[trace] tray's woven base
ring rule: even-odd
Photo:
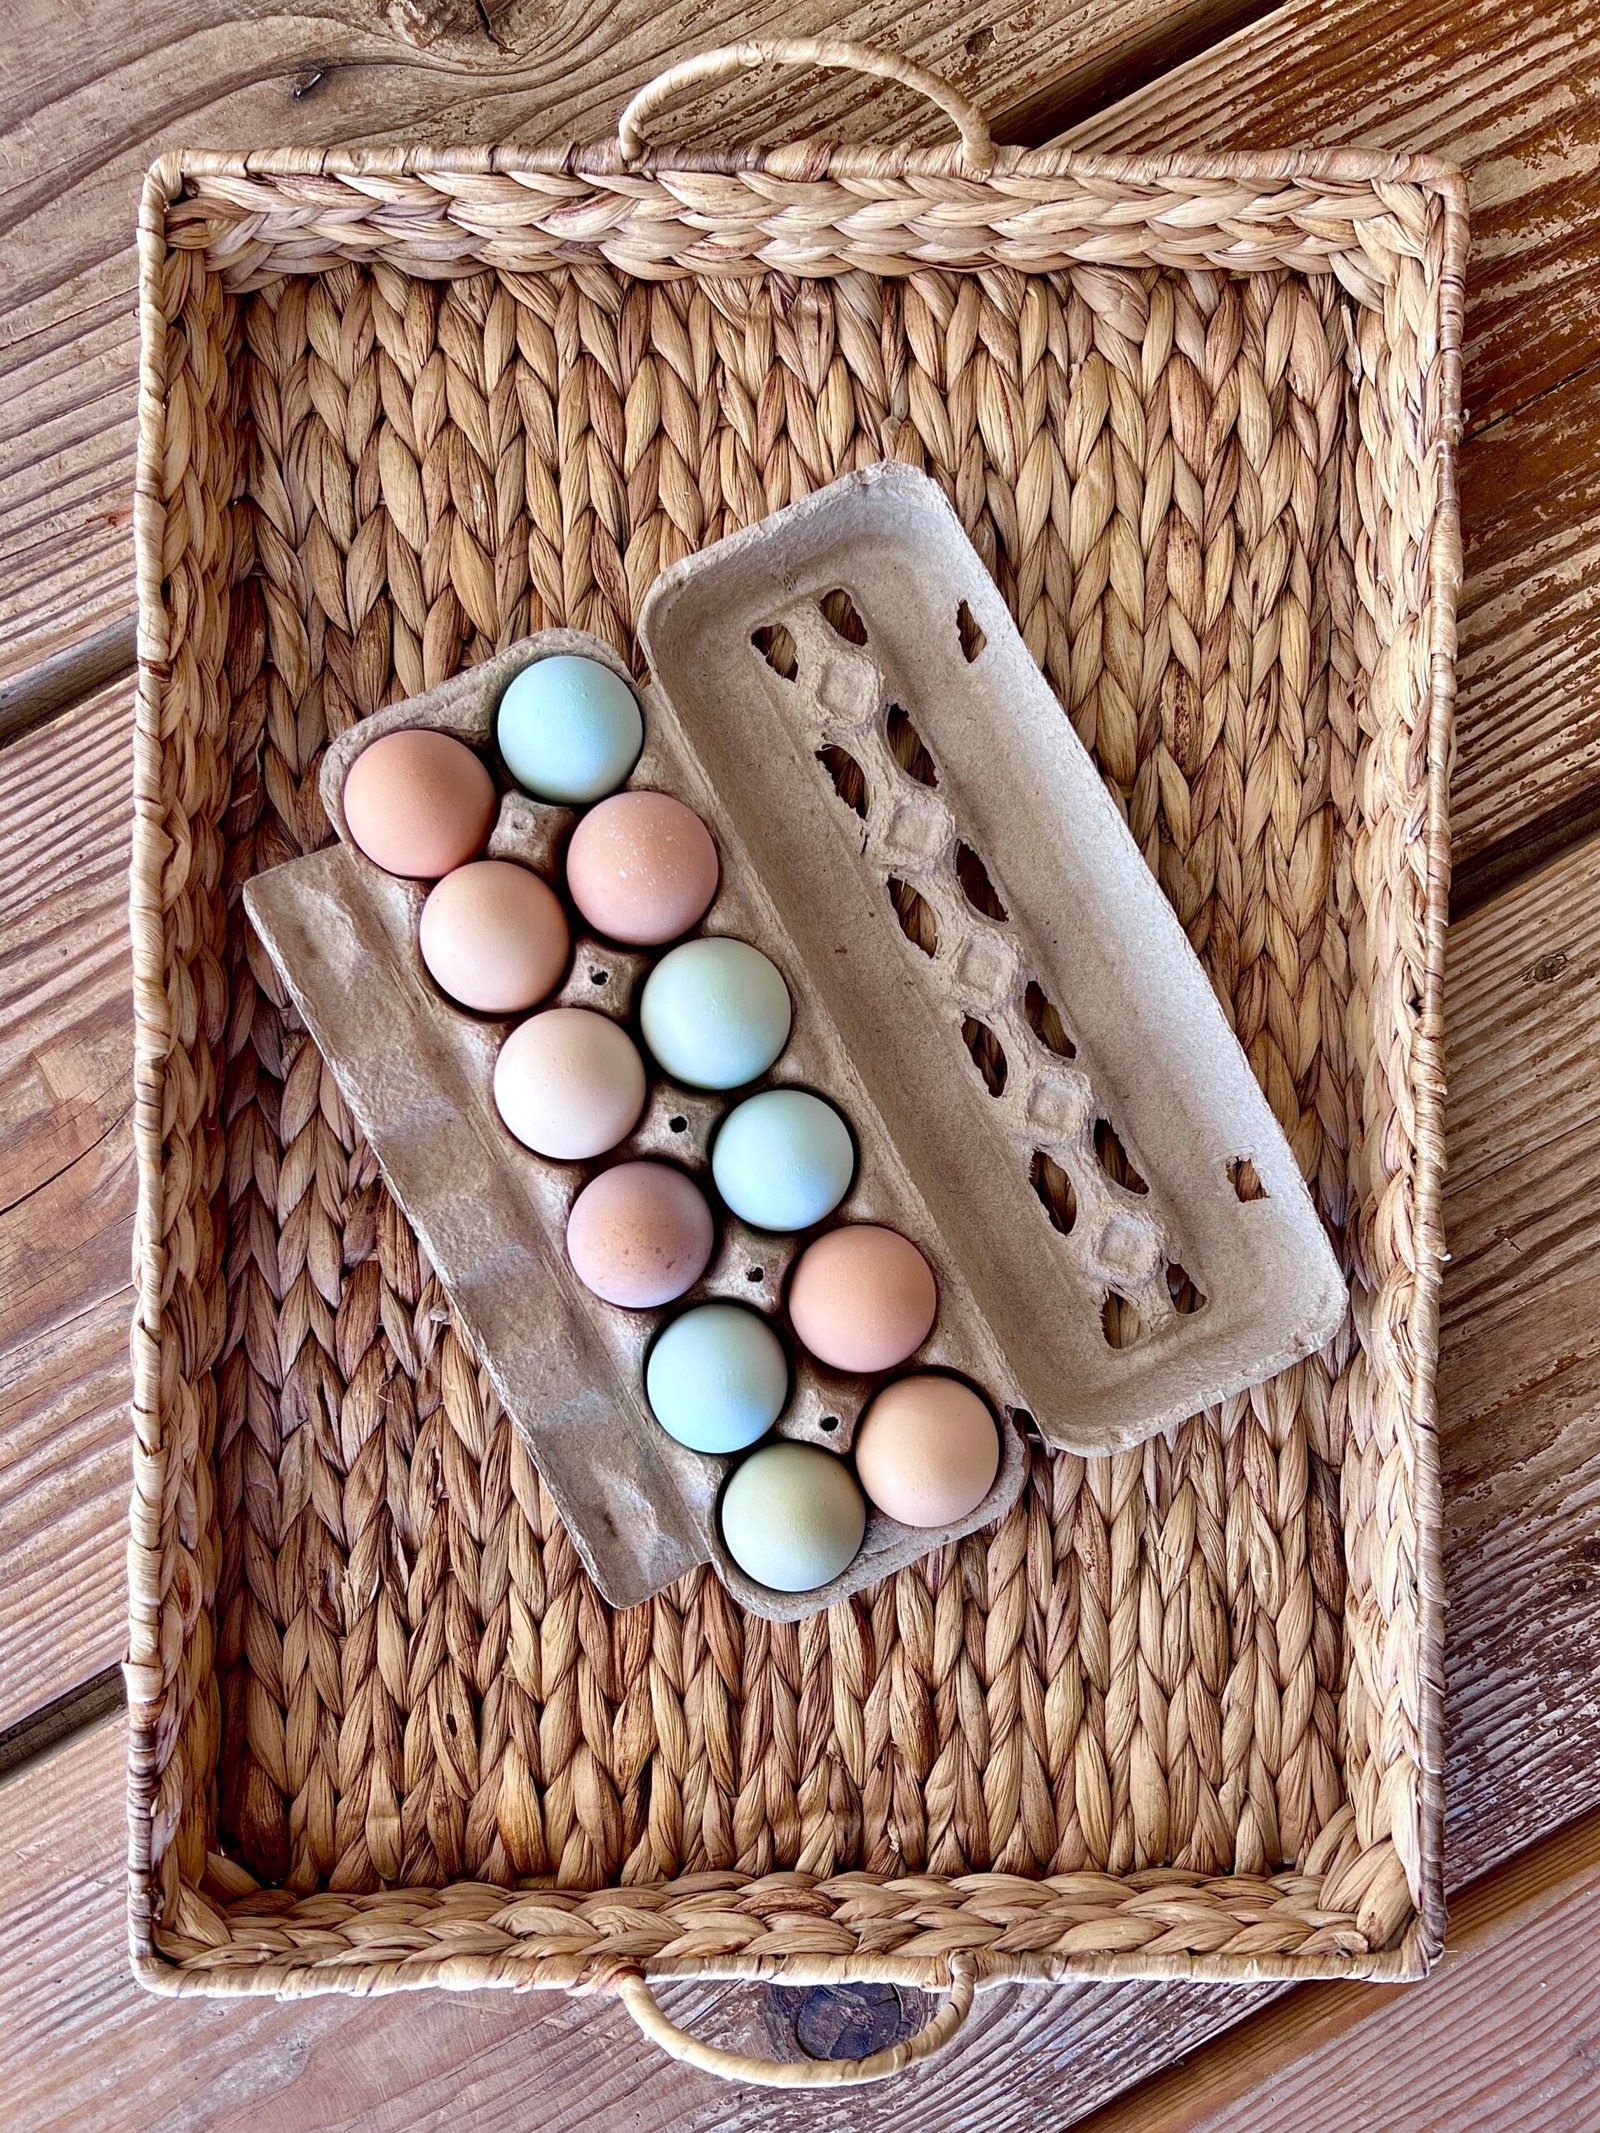
[[[178,674],[210,714],[169,754],[152,802],[172,827],[165,892],[169,1268],[201,1299],[165,1423],[190,1495],[176,1513],[184,1666],[132,1672],[164,1712],[153,1757],[152,1937],[183,1985],[403,1982],[425,1974],[572,1982],[607,1962],[770,1962],[863,1976],[979,1949],[1001,1970],[1099,1959],[1350,1962],[1412,1930],[1422,1874],[1416,1532],[1395,1506],[1413,1466],[1411,1133],[1424,880],[1398,856],[1419,825],[1427,739],[1370,680],[1396,630],[1386,515],[1360,444],[1379,322],[1324,276],[1112,268],[644,284],[605,265],[424,283],[379,262],[225,297],[194,253],[170,254],[168,607],[193,615]],[[315,774],[328,735],[535,628],[581,626],[630,653],[639,598],[662,566],[857,465],[905,457],[944,483],[1193,938],[1341,1246],[1356,1308],[1332,1351],[1116,1460],[1036,1456],[1021,1505],[1003,1524],[800,1626],[743,1616],[709,1575],[618,1616],[593,1591],[305,1035],[293,1027],[238,902],[248,875],[325,839]]]

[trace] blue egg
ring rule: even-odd
[[[780,1414],[788,1392],[788,1365],[783,1345],[771,1326],[754,1311],[735,1304],[714,1303],[697,1306],[673,1321],[656,1341],[646,1364],[646,1392],[657,1421],[679,1442],[700,1453],[725,1454],[744,1449],[765,1434]]]
[[[542,800],[569,805],[583,805],[606,797],[625,783],[643,747],[644,726],[637,698],[627,683],[599,661],[565,653],[537,660],[514,677],[500,699],[495,733],[501,757],[520,786]]]
[[[727,1115],[712,1150],[713,1180],[729,1210],[758,1229],[798,1232],[821,1220],[837,1206],[849,1188],[855,1168],[855,1147],[843,1119],[830,1104],[806,1091],[771,1088],[747,1099]]]
[[[701,936],[672,949],[650,972],[640,999],[641,1026],[647,1046],[668,1076],[696,1088],[723,1090],[742,1086],[767,1070],[783,1050],[791,1028],[791,1005],[784,979],[769,958],[748,943],[725,937]]]

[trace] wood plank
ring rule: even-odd
[[[0,1612],[0,1730],[105,1666],[120,1650],[127,1454],[126,1398],[134,1171],[131,1143],[132,1021],[126,915],[132,691],[126,681],[0,752],[0,812],[6,858],[0,880],[0,1441],[0,1562],[6,1601]]]
[[[1121,103],[1078,124],[1067,137],[1077,145],[1145,150],[1278,145],[1288,139],[1439,153],[1471,172],[1473,233],[1466,357],[1469,436],[1461,462],[1467,574],[1462,600],[1458,770],[1453,798],[1458,869],[1526,836],[1543,820],[1600,800],[1600,598],[1600,369],[1594,365],[1593,288],[1600,261],[1600,52],[1590,0],[1428,0],[1399,11],[1382,0],[1294,0]]]
[[[1339,1983],[1305,1986],[1089,2120],[1088,2133],[1318,2133],[1430,2133],[1437,2127],[1494,2129],[1494,2133],[1571,2133],[1600,2123],[1600,1969],[1593,1949],[1600,1934],[1600,1813],[1584,1817],[1472,1886],[1453,1903],[1444,1966],[1422,1997]]]
[[[813,0],[594,0],[553,10],[520,0],[495,13],[496,38],[447,36],[419,52],[363,0],[337,0],[313,13],[289,5],[255,4],[246,37],[228,0],[159,0],[139,9],[90,9],[64,38],[58,0],[14,0],[0,21],[0,77],[14,84],[0,145],[0,224],[10,271],[0,335],[0,680],[21,673],[130,612],[133,425],[137,359],[133,238],[139,176],[161,150],[188,143],[238,149],[295,144],[589,139],[609,135],[625,98],[668,62],[724,41],[825,32],[885,44],[957,81],[999,118],[1046,130],[1169,40],[1183,50],[1260,6],[1262,0],[1060,0],[1022,7],[986,0],[954,12],[941,0],[860,0],[844,11]],[[903,90],[834,73],[707,86],[663,122],[665,137],[741,139],[813,131],[939,140],[948,124]]]
[[[905,2110],[938,2098],[938,2122],[1007,2133],[1068,2124],[1266,1997],[1265,1990],[1220,1992],[1155,1985],[1069,1985],[1044,1993],[1011,1986],[981,1995],[965,2034],[929,2081],[855,2091],[831,2109],[814,2098],[730,2087],[661,2057],[611,2001],[497,1993],[402,1995],[373,2000],[158,2000],[140,1992],[127,1975],[123,1902],[122,1721],[105,1720],[0,1784],[0,2003],[6,2010],[8,2048],[0,2056],[0,2121],[13,2133],[93,2124],[99,2133],[139,2133],[181,2122],[215,2133],[301,2133],[338,2124],[394,2133],[455,2122],[481,2133],[566,2133],[625,2124],[634,2133],[813,2133],[824,2124],[863,2133],[905,2125]],[[812,1994],[676,1984],[661,1993],[673,2018],[745,2051],[798,2056],[792,2037]],[[932,2004],[906,1994],[919,2016]]]

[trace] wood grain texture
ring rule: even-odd
[[[123,1725],[108,1719],[0,1784],[0,1996],[7,2048],[0,2054],[0,2119],[11,2133],[54,2133],[93,2124],[97,2133],[250,2133],[265,2124],[282,2133],[343,2126],[384,2133],[453,2124],[480,2133],[611,2133],[866,2133],[920,2123],[936,2099],[942,2121],[1008,2133],[1069,2124],[1268,1997],[1266,1987],[1247,1991],[1148,1985],[1067,1985],[1046,1993],[1014,1986],[981,1996],[962,2039],[935,2069],[872,2089],[796,2098],[731,2087],[663,2059],[612,2001],[543,1994],[402,1995],[373,2000],[157,2000],[141,1993],[127,1972],[123,1907]],[[677,1985],[660,1992],[672,2018],[745,2051],[788,2054],[804,1993]],[[928,2009],[920,1995],[906,1995],[914,2021]]]
[[[980,97],[1002,133],[1049,127],[1168,38],[1189,44],[1250,10],[1250,0],[1066,0],[1018,8],[987,0],[954,12],[938,0],[861,0],[842,12],[816,0],[578,0],[557,10],[526,0],[495,9],[495,40],[446,32],[418,50],[362,0],[336,0],[314,12],[262,0],[154,0],[147,7],[80,10],[64,0],[14,0],[0,15],[0,76],[10,83],[0,144],[0,227],[9,263],[0,339],[0,679],[20,673],[130,612],[133,424],[137,360],[133,237],[140,178],[158,152],[180,144],[234,149],[295,144],[587,139],[608,136],[627,97],[668,62],[726,40],[823,32],[890,45]],[[659,124],[660,138],[750,139],[814,131],[938,140],[948,123],[900,88],[840,75],[794,75],[708,86]]]
[[[125,1413],[134,1173],[128,1121],[131,1105],[132,1014],[126,931],[131,691],[125,682],[0,752],[0,818],[4,838],[0,885],[0,1571],[0,1728],[107,1664],[120,1648],[124,1501],[128,1474]]]
[[[1355,2133],[1418,2133],[1438,2127],[1511,2133],[1576,2133],[1600,2123],[1600,1970],[1592,1950],[1600,1917],[1600,1815],[1591,1813],[1468,1888],[1453,1905],[1443,1970],[1420,1997],[1350,1984],[1313,1984],[1286,1996],[1203,2051],[1095,2115],[1083,2133]]]
[[[1461,607],[1460,755],[1453,797],[1457,868],[1579,805],[1600,771],[1600,691],[1596,690],[1600,568],[1600,373],[1594,366],[1593,284],[1600,261],[1600,50],[1589,0],[1428,0],[1400,11],[1381,0],[1296,0],[1076,128],[1067,137],[1080,146],[1142,149],[1276,146],[1289,139],[1435,152],[1471,174],[1473,239],[1464,361],[1470,432],[1460,462],[1467,572]]]

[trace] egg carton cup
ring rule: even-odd
[[[513,1140],[492,1103],[493,1060],[512,1022],[468,1015],[436,990],[415,946],[425,886],[386,876],[349,843],[341,792],[356,755],[396,727],[437,726],[492,754],[494,713],[509,679],[536,659],[575,651],[628,675],[613,649],[578,631],[546,631],[348,731],[327,750],[321,792],[341,842],[254,880],[248,910],[603,1592],[628,1606],[706,1560],[747,1608],[781,1620],[807,1615],[1001,1513],[1020,1491],[1023,1415],[1050,1445],[1085,1455],[1117,1450],[1284,1367],[1332,1336],[1347,1290],[1292,1155],[1176,919],[949,506],[926,477],[887,463],[858,473],[663,573],[640,613],[646,747],[628,785],[669,790],[704,816],[720,847],[721,886],[700,930],[751,940],[778,964],[794,1000],[794,1033],[774,1070],[746,1088],[713,1096],[655,1077],[636,1132],[599,1164],[550,1163]],[[806,1086],[836,1103],[857,1138],[857,1176],[833,1221],[887,1222],[925,1251],[940,1286],[937,1324],[909,1368],[953,1369],[984,1391],[1001,1422],[1002,1464],[990,1496],[959,1526],[913,1531],[871,1510],[863,1549],[840,1578],[808,1594],[778,1595],[746,1578],[721,1544],[715,1499],[735,1460],[693,1454],[660,1429],[644,1401],[643,1360],[659,1327],[695,1300],[736,1299],[778,1319],[799,1240],[760,1233],[719,1211],[719,1245],[704,1278],[673,1307],[637,1313],[608,1305],[579,1284],[563,1249],[570,1204],[597,1169],[629,1156],[667,1157],[709,1184],[709,1146],[722,1116],[756,1088]],[[826,1371],[790,1337],[793,1390],[776,1432],[847,1454],[862,1410],[880,1383]],[[630,1020],[651,956],[576,932],[572,971],[554,1000]],[[521,860],[555,882],[576,813],[504,790],[488,853]],[[895,748],[891,722],[910,723],[923,746],[914,776]],[[923,906],[915,941],[900,918],[913,891]],[[1040,1190],[1046,1158],[1071,1189]]]

